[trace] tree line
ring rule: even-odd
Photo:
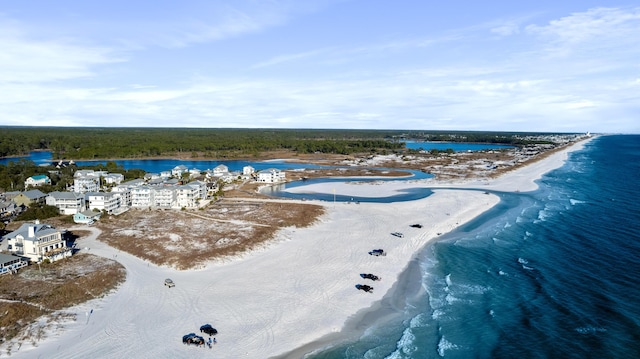
[[[132,158],[165,157],[187,153],[214,159],[249,158],[270,151],[287,150],[302,154],[315,152],[337,154],[373,153],[404,150],[403,140],[412,140],[491,143],[522,145],[536,141],[524,140],[525,136],[539,134],[523,133],[452,131],[363,130],[311,129],[223,129],[201,128],[73,128],[51,127],[0,127],[0,157],[25,155],[34,150],[46,150],[52,152],[53,159],[58,160],[128,159]]]
[[[33,150],[44,150],[51,151],[54,159],[102,159],[158,157],[187,153],[198,153],[211,158],[251,157],[267,151],[290,150],[299,153],[311,153],[315,152],[345,154],[374,151],[380,149],[393,150],[402,148],[401,144],[387,140],[384,133],[373,131],[326,130],[216,129],[170,128],[56,128],[34,127],[3,127],[0,132],[0,157],[24,155]]]

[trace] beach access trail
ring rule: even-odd
[[[213,262],[203,269],[182,271],[156,266],[105,244],[97,239],[101,231],[90,227],[91,235],[79,240],[81,251],[114,259],[126,267],[127,279],[116,291],[104,297],[70,308],[78,318],[49,331],[46,338],[35,346],[27,342],[11,354],[11,358],[203,358],[269,358],[283,355],[332,334],[338,336],[347,321],[381,300],[389,291],[417,252],[430,241],[479,215],[498,203],[499,197],[480,190],[527,191],[537,188],[533,181],[546,172],[561,166],[569,152],[583,147],[583,141],[530,165],[491,180],[439,184],[432,180],[361,183],[328,183],[297,187],[291,190],[301,192],[335,193],[347,196],[387,196],[404,189],[427,187],[435,189],[431,196],[415,201],[388,203],[343,203],[307,201],[325,206],[327,210],[318,223],[306,228],[289,228],[281,230],[274,241],[264,248],[239,257]],[[181,336],[193,332],[199,334],[199,327],[208,322],[218,329],[217,342],[212,348],[183,345]],[[374,286],[373,294],[356,290],[354,284],[365,283]],[[372,273],[382,277],[382,281],[363,281],[359,273]],[[375,248],[383,248],[388,254],[378,258],[367,253]],[[164,278],[170,278],[177,284],[172,289],[163,285]],[[404,238],[392,236],[390,232],[403,232]],[[423,228],[409,227],[419,222]]]

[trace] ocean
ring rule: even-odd
[[[540,188],[534,192],[501,194],[501,204],[464,226],[426,246],[418,256],[417,267],[419,271],[416,293],[409,293],[390,320],[367,329],[362,336],[349,342],[342,342],[306,357],[313,359],[366,358],[640,358],[640,135],[611,135],[594,138],[582,150],[571,153],[563,166],[546,174],[538,183]]]

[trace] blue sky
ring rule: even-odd
[[[64,1],[5,1],[0,1],[0,125],[147,127],[323,128],[577,132],[640,133],[640,5],[635,1],[535,1],[307,0]]]

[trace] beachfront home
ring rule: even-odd
[[[13,255],[6,254],[0,253],[0,275],[5,274],[12,273],[16,273],[18,269],[27,266],[28,262],[24,260],[20,257]]]
[[[190,208],[197,207],[198,203],[201,198],[200,193],[200,186],[188,185],[175,186],[175,192],[176,206],[181,208],[183,207]]]
[[[101,212],[91,211],[92,210],[87,210],[82,212],[74,214],[74,223],[88,224],[92,223],[98,220],[101,216]]]
[[[104,211],[109,214],[113,214],[117,212],[120,207],[121,200],[121,196],[116,192],[92,192],[86,194],[87,206],[89,210],[93,210]]]
[[[2,237],[8,244],[8,251],[19,256],[27,257],[30,261],[39,262],[46,259],[53,261],[71,256],[71,248],[67,247],[66,242],[63,237],[63,231],[55,229],[52,225],[42,224],[37,220],[33,223],[24,223],[16,230]]]
[[[61,215],[69,215],[77,213],[85,210],[85,198],[83,194],[72,192],[62,192],[56,191],[48,194],[45,200],[47,205],[57,207]]]
[[[131,189],[127,187],[123,186],[117,186],[113,188],[112,187],[111,193],[115,193],[119,194],[120,198],[120,206],[121,210],[125,210],[131,207],[132,200]]]
[[[138,186],[140,187],[135,187],[131,189],[131,206],[135,208],[148,208],[152,206],[154,202],[154,192],[155,192],[153,188],[149,186]]]
[[[42,174],[38,175],[32,176],[26,179],[24,184],[25,188],[42,186],[43,185],[51,185],[51,180],[48,176]]]
[[[28,207],[34,204],[44,204],[46,200],[47,195],[39,190],[35,189],[34,190],[30,190],[20,193],[13,198],[13,201],[19,206],[24,206]]]
[[[153,207],[164,208],[170,208],[174,206],[176,199],[175,186],[166,186],[164,187],[154,188],[153,203]]]
[[[257,173],[257,181],[267,183],[274,183],[281,182],[285,180],[285,172],[278,170],[280,169],[271,168],[267,169],[261,171]]]

